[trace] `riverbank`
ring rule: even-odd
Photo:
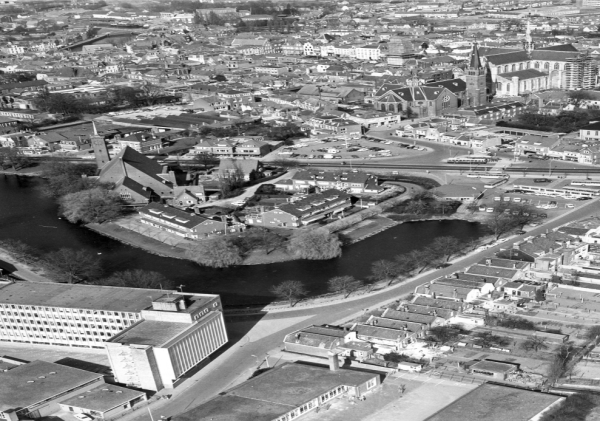
[[[97,233],[136,248],[141,249],[149,253],[164,257],[194,261],[186,255],[188,251],[193,248],[195,242],[170,235],[163,231],[138,222],[135,215],[121,219],[117,222],[93,223],[86,225],[87,228]],[[481,222],[468,211],[461,210],[451,215],[433,215],[421,217],[411,217],[404,220],[394,219],[401,215],[389,212],[377,214],[361,220],[350,227],[339,231],[333,231],[338,233],[345,246],[353,244],[371,237],[402,223],[409,222],[441,221],[446,220],[461,220],[471,222]],[[282,248],[267,254],[262,250],[251,251],[239,266],[246,266],[270,264],[301,260]],[[161,235],[169,238],[170,244],[155,238],[162,238],[166,241]],[[143,229],[144,234],[137,231]]]
[[[428,276],[441,270],[436,268],[431,268],[422,272],[414,272],[408,277],[402,278],[398,277],[392,280],[386,280],[366,285],[361,289],[352,293],[347,297],[342,293],[330,293],[304,299],[300,301],[291,307],[287,301],[282,301],[274,302],[265,306],[246,306],[242,309],[228,308],[225,309],[226,316],[243,316],[251,314],[259,314],[284,312],[310,308],[317,308],[327,306],[341,302],[350,302],[359,300],[374,295],[378,294],[386,290],[391,291],[404,284],[412,282],[420,278]],[[482,252],[489,248],[513,239],[515,236],[506,237],[499,240],[495,240],[493,235],[481,237],[477,243],[467,251],[456,256],[447,262],[451,266]],[[394,299],[398,299],[403,298],[399,296]]]
[[[14,276],[23,280],[33,282],[55,282],[45,276],[42,268],[29,264],[24,263],[20,261],[11,253],[7,250],[0,248],[0,259],[14,266],[17,269],[11,274]]]

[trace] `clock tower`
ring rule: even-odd
[[[486,68],[482,65],[479,54],[479,51],[476,43],[473,43],[473,45],[468,68],[466,74],[466,82],[467,86],[466,91],[466,102],[464,105],[468,107],[475,107],[487,104],[487,87],[486,76],[487,72]]]

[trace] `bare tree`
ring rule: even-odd
[[[212,167],[219,164],[219,159],[214,154],[210,153],[203,152],[203,153],[196,154],[193,159],[194,163],[200,165],[202,165],[202,169],[206,171],[209,167]]]
[[[521,348],[525,350],[531,351],[532,350],[536,352],[542,350],[549,348],[546,341],[545,338],[534,335],[528,337],[525,341],[521,343]]]
[[[582,104],[584,101],[593,99],[593,95],[588,91],[582,90],[578,91],[570,91],[568,94],[570,101],[575,107],[579,108]]]
[[[585,335],[587,339],[592,340],[597,340],[600,336],[600,325],[594,325],[589,327],[586,331]]]
[[[398,274],[398,265],[392,261],[386,260],[378,260],[373,263],[371,267],[371,278],[377,281],[381,281],[388,280],[388,286],[392,284]]]
[[[283,248],[288,239],[266,228],[259,227],[250,231],[252,236],[256,237],[259,246],[263,248],[263,249],[267,255],[276,250]]]
[[[355,279],[353,276],[347,275],[345,276],[339,276],[332,278],[328,281],[328,288],[330,292],[338,293],[342,293],[346,299],[351,293],[360,289],[364,285],[363,281]]]
[[[437,237],[433,242],[430,247],[439,255],[443,258],[445,262],[449,261],[451,257],[460,251],[462,247],[462,243],[458,238],[451,236],[444,236],[440,237]]]
[[[102,270],[100,261],[96,256],[84,250],[76,250],[68,248],[62,248],[57,251],[48,253],[42,258],[52,273],[59,279],[65,279],[67,283],[72,283],[84,281],[93,281],[101,274]]]
[[[60,212],[70,223],[102,223],[122,216],[124,211],[124,202],[117,193],[99,187],[68,194],[59,198]]]
[[[341,243],[337,235],[330,233],[326,228],[318,228],[316,229],[308,229],[298,230],[294,232],[288,244],[288,248],[291,253],[303,259],[318,260],[326,260],[341,256],[342,251],[341,248]]]
[[[454,341],[459,338],[462,331],[462,327],[458,325],[445,325],[441,326],[437,326],[430,328],[428,332],[429,336],[428,339],[434,341],[443,345],[450,342]]]
[[[241,264],[243,260],[240,248],[231,239],[224,236],[221,236],[213,239],[200,241],[195,244],[193,248],[187,251],[186,255],[197,263],[201,265],[218,268],[224,268]]]
[[[288,301],[291,308],[302,298],[308,294],[308,292],[303,282],[294,280],[288,280],[280,283],[281,284],[276,285],[271,288],[271,292],[279,298]]]
[[[518,220],[511,214],[511,210],[509,204],[500,204],[495,208],[493,213],[489,216],[485,223],[488,227],[493,233],[496,240],[500,238],[503,235],[509,232],[514,229],[518,226]]]
[[[397,272],[397,276],[407,277],[415,270],[419,267],[419,263],[413,259],[414,256],[407,254],[403,254],[394,257],[394,261],[396,265]]]
[[[116,272],[98,282],[99,284],[106,285],[135,288],[156,289],[174,289],[174,283],[168,279],[162,274],[158,272],[138,269],[134,270],[129,270]]]

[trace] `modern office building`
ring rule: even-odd
[[[209,356],[228,341],[219,295],[183,293],[171,291],[103,286],[24,282],[0,282],[0,341],[17,342],[23,343],[106,349],[117,382],[149,390],[159,390],[165,387],[174,387],[184,374],[208,360]]]
[[[0,282],[0,341],[15,342],[104,349],[104,342],[121,331],[141,321],[141,311],[151,306],[152,300],[163,295],[166,291],[116,287],[51,283],[21,282]]]
[[[176,386],[187,372],[208,361],[208,357],[228,341],[219,295],[166,294],[153,301],[151,309],[141,310],[142,321],[130,327],[112,338],[105,344],[116,381],[131,386],[148,390],[160,390],[165,387],[172,388]]]

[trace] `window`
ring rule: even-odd
[[[377,384],[377,380],[378,379],[374,378],[370,380],[369,380],[366,385],[368,390],[374,388]]]

